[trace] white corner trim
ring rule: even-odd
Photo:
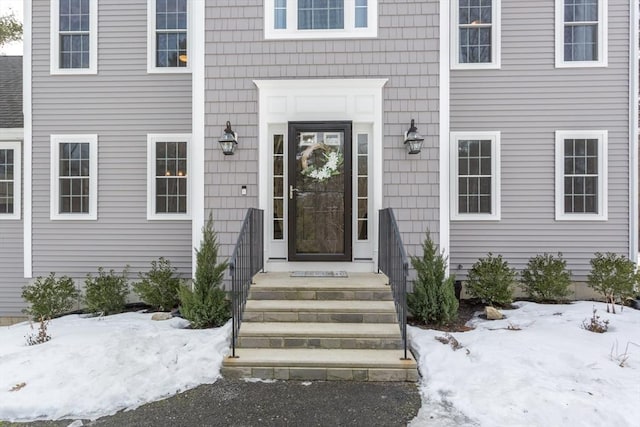
[[[191,150],[192,134],[147,134],[147,220],[191,220],[191,189],[192,183],[191,158],[192,160]],[[158,142],[186,142],[187,146],[187,213],[156,213],[155,205],[156,195],[156,156],[155,158],[156,149],[155,144]]]
[[[31,45],[32,41],[32,0],[24,0],[24,23],[23,46],[23,115],[24,123],[23,146],[23,249],[23,274],[24,278],[31,278],[33,274],[32,271],[32,49]]]
[[[275,15],[274,0],[264,0],[264,36],[266,40],[329,39],[368,38],[374,38],[378,36],[378,0],[369,0],[367,7],[367,28],[355,28],[355,0],[344,0],[344,29],[298,30],[298,22],[297,3],[292,1],[287,1],[286,14],[286,20],[287,28],[281,29],[275,29]]]
[[[1,140],[6,137],[3,133],[3,129],[0,129],[0,150],[13,150],[13,212],[9,214],[7,213],[0,213],[0,221],[7,220],[19,220],[21,217],[21,188],[22,190],[21,177],[22,172],[21,169],[21,145],[22,135],[19,140],[9,141],[5,141]]]
[[[202,16],[194,17],[198,10],[203,14],[205,13],[204,7],[201,8],[203,2],[187,0],[187,67],[158,67],[155,65],[156,61],[156,0],[147,0],[147,73],[165,73],[172,74],[191,73],[193,68],[192,65],[192,54],[195,52],[202,52],[193,47],[195,28],[192,30],[193,25],[197,19],[203,18]]]
[[[600,67],[608,67],[608,0],[598,0],[598,14],[599,18],[598,25],[598,61],[565,61],[564,58],[564,0],[555,0],[555,64],[556,68]]]
[[[199,249],[202,238],[202,230],[205,224],[205,52],[205,2],[193,2],[189,17],[191,36],[188,41],[190,52],[189,64],[192,68],[192,124],[191,155],[189,160],[191,164],[190,170],[191,180],[190,186],[191,192],[190,202],[192,223],[192,246],[191,250],[192,266],[192,277],[195,277],[197,261],[195,249]]]
[[[439,99],[440,103],[439,122],[440,187],[439,220],[440,224],[439,237],[440,250],[448,257],[450,253],[450,160],[449,142],[450,122],[450,37],[450,31],[449,0],[440,0],[440,59],[439,70],[440,74],[439,87]],[[447,261],[447,274],[450,270],[450,266]]]
[[[84,74],[93,75],[97,74],[98,42],[98,4],[97,0],[90,0],[90,21],[89,38],[90,42],[89,61],[89,68],[60,68],[59,23],[59,0],[50,0],[50,74],[55,75],[77,75]]]
[[[50,220],[97,220],[98,178],[98,138],[97,134],[89,134],[79,135],[76,134],[72,135],[51,135],[50,154]],[[88,143],[90,148],[89,195],[89,213],[60,213],[59,208],[59,143]]]
[[[449,20],[446,27],[441,27],[441,40],[445,38],[450,40],[448,57],[450,62],[450,69],[457,70],[501,69],[501,0],[493,0],[492,9],[492,30],[491,35],[492,55],[491,62],[483,63],[463,63],[459,62],[459,33],[458,29],[459,15],[459,0],[454,0],[449,4],[441,4],[440,8],[441,12],[440,17],[447,16]],[[441,47],[441,53],[440,57],[444,58],[444,52]],[[450,16],[444,15],[450,11]]]
[[[629,166],[630,170],[629,177],[629,199],[630,203],[629,216],[629,259],[638,262],[639,240],[639,229],[638,194],[639,188],[638,181],[639,177],[638,146],[639,129],[638,122],[639,113],[638,109],[639,97],[639,86],[638,82],[640,54],[640,48],[638,38],[639,30],[639,4],[638,0],[634,0],[630,2],[630,49],[629,56],[630,60],[629,81],[630,104],[629,119]]]
[[[608,132],[605,130],[556,130],[555,153],[555,221],[606,221],[608,218]],[[568,138],[575,139],[598,139],[598,214],[582,213],[564,213],[564,140]]]
[[[450,154],[450,186],[451,190],[450,203],[450,217],[451,221],[497,221],[501,220],[501,133],[498,131],[470,131],[466,132],[450,132],[451,137],[449,142]],[[459,213],[458,204],[458,141],[465,139],[479,139],[491,141],[492,167],[492,198],[491,209],[492,213]]]

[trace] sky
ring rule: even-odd
[[[24,19],[23,18],[23,0],[0,0],[0,16],[3,16],[13,12],[16,17],[20,20]],[[23,55],[23,46],[21,41],[0,46],[0,55]]]

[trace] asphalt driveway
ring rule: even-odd
[[[104,427],[187,426],[350,426],[404,426],[417,415],[421,402],[418,386],[414,383],[321,382],[280,381],[273,383],[254,382],[220,379],[214,384],[201,386],[164,400],[147,404],[135,410],[123,412],[91,422],[84,419],[83,425]],[[0,427],[13,426],[66,427],[75,420],[13,424],[0,422]]]

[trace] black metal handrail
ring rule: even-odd
[[[404,350],[404,359],[407,359],[407,285],[409,266],[408,261],[392,208],[387,208],[379,211],[379,234],[378,271],[387,275],[393,296],[398,320],[400,326]]]
[[[232,256],[229,262],[229,266],[232,285],[232,357],[236,357],[235,348],[244,310],[253,276],[264,269],[264,225],[263,221],[264,211],[251,207],[247,212]]]

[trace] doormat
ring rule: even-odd
[[[344,278],[348,277],[347,271],[294,271],[290,273],[290,277],[340,277]]]

